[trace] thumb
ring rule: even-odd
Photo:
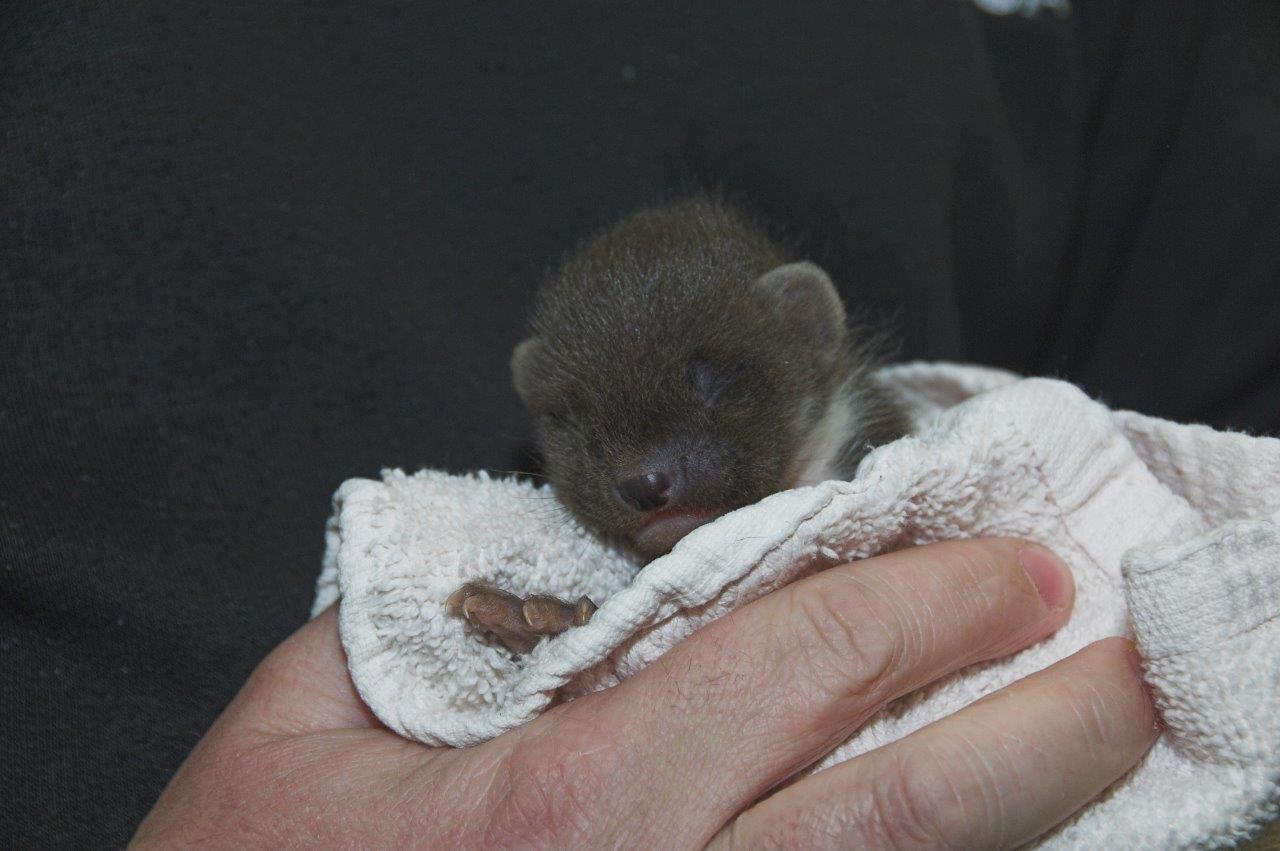
[[[359,696],[348,671],[347,660],[337,629],[337,607],[336,603],[300,628],[270,653],[258,666],[226,712],[225,721],[269,735],[295,735],[337,729],[366,729],[383,727]]]

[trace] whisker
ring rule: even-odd
[[[526,476],[532,478],[546,479],[550,478],[546,474],[530,471],[514,469],[501,469],[485,468],[486,473],[502,475]]]

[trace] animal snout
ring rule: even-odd
[[[658,445],[645,453],[638,464],[618,470],[618,481],[614,488],[618,501],[633,511],[644,513],[663,511],[718,508],[733,501],[731,491],[731,457],[729,447],[719,440],[678,438]]]
[[[617,485],[617,492],[624,503],[639,511],[651,511],[663,508],[669,502],[672,482],[672,476],[666,472],[656,471],[641,474],[624,480]]]

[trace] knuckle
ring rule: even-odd
[[[849,847],[849,833],[842,818],[840,802],[823,802],[831,805],[822,807],[802,807],[782,814],[775,820],[762,828],[748,829],[746,840],[729,843],[723,847],[742,847],[770,849]]]
[[[949,814],[945,799],[950,796],[946,778],[930,767],[894,759],[887,760],[872,774],[868,775],[848,823],[858,846],[900,849],[965,847],[965,837],[958,834],[956,820]]]
[[[802,675],[812,679],[815,687],[836,692],[835,697],[859,700],[886,697],[887,684],[909,663],[909,637],[915,630],[905,623],[901,613],[882,596],[869,591],[866,585],[850,577],[831,577],[834,581],[793,594],[786,612],[782,652]]]
[[[658,672],[663,685],[660,693],[668,695],[673,707],[678,705],[693,713],[718,711],[741,700],[759,686],[753,674],[759,662],[746,653],[740,641],[713,626],[690,641],[683,651],[668,654]]]
[[[999,769],[999,757],[995,757],[980,743],[962,734],[950,738],[935,748],[923,748],[907,759],[904,774],[909,777],[917,800],[928,800],[931,804],[932,830],[952,844],[962,847],[1006,847],[1008,843],[1005,835],[1009,820],[1008,805]]]
[[[549,728],[542,734],[517,744],[505,760],[502,794],[487,820],[485,845],[532,844],[559,844],[588,837],[596,830],[598,818],[604,808],[603,794],[610,776],[616,776],[621,763],[614,744],[588,731],[565,731],[561,728]]]

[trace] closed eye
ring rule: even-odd
[[[688,363],[687,370],[690,383],[706,406],[713,406],[725,396],[745,373],[744,367],[740,364],[729,365],[717,364],[704,357],[693,357]]]
[[[566,411],[555,410],[545,412],[543,416],[548,423],[554,427],[560,429],[572,428],[573,422],[570,416]]]

